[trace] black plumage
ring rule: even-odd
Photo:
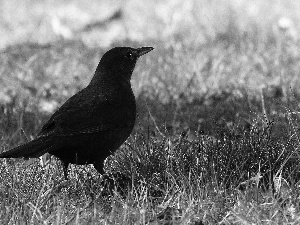
[[[135,49],[128,47],[117,47],[110,50],[103,55],[92,79],[88,86],[71,97],[56,111],[42,128],[35,139],[27,143],[0,154],[0,158],[34,158],[39,157],[45,153],[49,153],[59,158],[64,163],[64,174],[67,179],[67,168],[70,163],[82,165],[85,164],[93,164],[99,173],[103,174],[103,163],[106,158],[123,144],[130,134],[134,126],[136,115],[136,106],[135,99],[130,82],[131,76],[138,58],[152,50],[152,47],[144,47]]]

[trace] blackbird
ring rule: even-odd
[[[79,165],[92,164],[99,173],[104,174],[103,165],[106,158],[123,144],[133,130],[136,116],[136,104],[130,81],[137,59],[155,48],[149,47],[134,48],[126,47],[116,47],[106,52],[101,59],[97,67],[93,77],[88,86],[83,89],[68,99],[50,118],[42,128],[35,139],[1,154],[0,158],[36,158],[46,153],[56,156],[62,161],[64,174],[66,180],[68,173],[68,166],[70,163]]]

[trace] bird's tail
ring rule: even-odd
[[[51,152],[51,151],[55,150],[56,146],[53,142],[49,137],[38,137],[38,138],[31,141],[25,144],[19,146],[8,151],[4,152],[0,154],[0,158],[17,158],[21,157],[28,158],[35,158],[39,157],[47,152]]]

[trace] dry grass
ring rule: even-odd
[[[61,167],[53,157],[49,162],[47,156],[40,160],[1,160],[0,188],[0,224],[216,224],[299,224],[299,143],[298,130],[300,54],[298,37],[299,11],[300,4],[295,1],[206,1],[131,1],[116,4],[98,0],[88,4],[73,0],[54,4],[53,1],[25,1],[21,4],[15,1],[3,1],[1,8],[2,12],[0,69],[1,88],[0,95],[1,108],[0,119],[1,145],[3,151],[34,137],[51,113],[68,98],[87,84],[102,54],[111,46],[123,45],[134,46],[154,46],[155,50],[140,60],[134,73],[132,83],[138,102],[138,120],[133,134],[115,155],[107,160],[106,171],[121,171],[132,177],[133,186],[123,197],[116,191],[108,196],[100,176],[92,167],[72,166],[69,181],[63,180]],[[123,11],[122,19],[91,31],[83,31],[85,26],[96,21],[103,21],[104,15],[98,12],[100,8],[108,14],[120,6]]]

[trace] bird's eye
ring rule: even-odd
[[[126,57],[130,59],[133,59],[134,57],[133,53],[131,52],[127,52]]]

